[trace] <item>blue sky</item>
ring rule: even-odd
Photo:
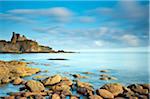
[[[41,44],[47,45],[52,47],[55,49],[68,49],[72,50],[93,49],[97,50],[102,49],[125,48],[143,48],[148,47],[149,32],[148,28],[149,28],[148,22],[149,18],[149,10],[148,12],[149,2],[147,1],[132,1],[120,0],[118,1],[0,1],[0,30],[0,39],[10,40],[11,35],[13,31],[22,34],[26,35],[27,37],[37,41]]]

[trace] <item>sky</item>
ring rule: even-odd
[[[149,2],[145,0],[143,1],[128,0],[108,1],[49,1],[33,1],[35,0],[29,1],[4,1],[0,0],[0,39],[10,40],[13,32],[19,33],[26,36],[28,38],[35,40],[41,44],[49,46],[55,49],[82,50],[90,50],[95,49],[93,50],[108,49],[115,49],[144,48],[144,49],[149,46],[148,41],[149,43]]]

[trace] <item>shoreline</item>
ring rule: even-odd
[[[72,75],[78,79],[74,80],[72,80],[64,76],[62,76],[58,74],[52,76],[44,77],[43,76],[43,80],[40,80],[41,76],[37,74],[37,79],[30,78],[32,79],[28,80],[24,80],[23,78],[25,75],[21,77],[20,75],[16,77],[14,75],[12,80],[8,80],[8,79],[3,80],[6,84],[9,83],[11,83],[15,85],[15,86],[22,85],[24,86],[22,87],[20,87],[20,92],[12,92],[8,94],[9,96],[0,97],[1,98],[7,99],[22,98],[26,99],[27,97],[31,97],[36,98],[34,97],[43,98],[48,97],[52,99],[56,99],[56,97],[59,99],[66,99],[66,97],[70,97],[70,99],[80,99],[81,97],[85,97],[88,99],[102,99],[104,98],[115,99],[113,98],[118,99],[134,98],[136,99],[140,98],[144,99],[148,99],[149,96],[148,95],[150,92],[150,84],[132,84],[125,86],[120,83],[108,83],[104,85],[100,86],[98,86],[95,90],[93,87],[91,83],[83,82],[81,82],[78,78],[82,78],[82,76],[78,75]],[[0,65],[4,64],[8,64],[8,68],[10,68],[9,64],[10,65],[16,66],[14,67],[19,66],[20,69],[17,68],[17,70],[21,71],[20,70],[22,67],[22,65],[26,67],[27,65],[23,62],[17,61],[19,62],[13,61],[1,61]],[[39,68],[38,71],[33,73],[34,69],[36,68],[32,68],[28,71],[23,73],[27,73],[27,77],[28,76],[32,76],[30,75],[40,72]],[[74,91],[78,94],[73,94],[72,92]],[[101,72],[106,72],[108,71],[101,70]],[[29,71],[32,72],[32,74],[28,74],[28,73]],[[89,72],[85,72],[85,73],[90,74]],[[5,74],[4,77],[5,79],[5,76],[8,74]],[[20,71],[19,74],[21,73],[22,74]],[[24,69],[27,70],[29,69]],[[15,73],[18,71],[14,72]]]

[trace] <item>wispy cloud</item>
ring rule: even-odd
[[[137,36],[129,34],[126,34],[122,36],[118,38],[118,39],[127,44],[131,46],[136,46],[140,45],[140,40]]]
[[[41,17],[42,16],[49,17],[50,20],[51,18],[55,20],[56,21],[60,21],[65,22],[63,21],[68,21],[70,18],[74,13],[70,10],[64,7],[52,7],[54,8],[40,9],[19,9],[9,10],[8,13],[20,15],[31,16]]]
[[[35,22],[35,21],[22,17],[16,16],[9,14],[0,13],[0,20],[3,21],[10,21],[19,23],[23,23],[30,24]]]

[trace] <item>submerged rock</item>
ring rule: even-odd
[[[49,59],[47,60],[67,60],[69,59],[61,58],[51,58]]]
[[[110,92],[107,90],[103,89],[99,89],[95,92],[97,92],[97,94],[104,98],[110,99],[114,98],[114,95]]]
[[[15,78],[17,79],[14,79],[13,83],[14,85],[18,85],[22,83],[23,81],[24,80],[19,77]]]
[[[124,89],[123,91],[123,86],[121,84],[117,83],[112,83],[110,84],[105,84],[105,85],[101,87],[101,89],[105,89],[112,93],[115,97],[116,96],[123,93]]]
[[[104,72],[104,73],[109,71],[107,70],[100,70],[100,72]]]
[[[52,85],[60,82],[61,80],[61,76],[59,75],[55,75],[51,77],[49,77],[47,78],[42,81],[44,85]]]
[[[82,79],[80,78],[89,78],[86,76],[82,76],[79,74],[73,74],[72,76],[76,78]]]
[[[25,83],[26,88],[32,92],[40,92],[44,90],[45,90],[45,88],[43,84],[41,82],[33,80],[28,80],[30,81],[27,81],[26,85]]]

